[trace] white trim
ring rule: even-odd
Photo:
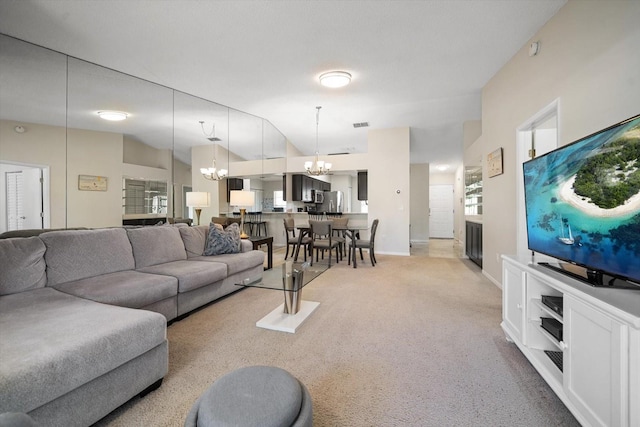
[[[410,256],[410,252],[380,252],[376,250],[375,253],[377,254],[386,255],[405,256]],[[365,249],[366,251],[366,248],[362,248]]]
[[[556,124],[557,142],[560,142],[560,99],[556,98],[532,117],[528,119],[517,128],[515,137],[516,143],[516,201],[517,205],[516,212],[516,251],[519,256],[524,256],[528,251],[525,220],[526,222],[526,217],[524,199],[524,179],[522,171],[522,164],[529,159],[528,154],[529,147],[527,143],[530,139],[526,137],[539,125],[555,115],[556,119]]]
[[[502,290],[502,286],[501,282],[492,277],[491,275],[486,272],[486,270],[482,270],[482,274],[488,279],[501,290]]]

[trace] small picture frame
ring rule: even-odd
[[[492,152],[487,155],[488,177],[494,177],[503,173],[503,148],[501,147]]]
[[[78,190],[83,191],[107,191],[107,177],[100,176],[84,175],[78,175]]]

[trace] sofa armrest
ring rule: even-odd
[[[246,239],[242,239],[241,242],[241,252],[248,252],[252,250],[253,250],[253,246],[252,242]]]

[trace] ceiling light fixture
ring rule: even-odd
[[[320,82],[323,86],[331,88],[338,88],[343,87],[347,85],[351,82],[351,74],[347,72],[341,71],[332,71],[321,74],[319,77]]]
[[[319,114],[322,107],[317,105],[316,110],[316,144],[315,161],[305,161],[304,167],[308,174],[316,176],[321,175],[327,175],[330,171],[333,164],[319,160],[318,141]]]
[[[198,121],[201,125],[202,130],[205,136],[209,141],[214,142],[213,146],[214,155],[212,163],[212,167],[206,168],[200,168],[200,171],[204,178],[211,181],[219,181],[225,178],[228,174],[228,170],[224,169],[217,169],[216,164],[216,158],[215,154],[217,150],[217,145],[214,143],[222,139],[215,137],[215,123],[213,124],[211,133],[207,133],[204,128],[204,121]]]
[[[103,111],[98,111],[97,114],[100,118],[110,121],[121,121],[126,119],[129,117],[129,113],[118,111],[105,110]]]

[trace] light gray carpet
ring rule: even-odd
[[[304,299],[322,303],[295,334],[259,329],[254,323],[282,302],[282,294],[276,290],[246,289],[212,305],[169,327],[170,369],[162,387],[142,399],[134,399],[100,422],[100,426],[181,426],[193,402],[218,377],[236,368],[252,365],[274,365],[288,370],[307,386],[313,398],[314,426],[578,426],[577,422],[515,346],[507,342],[499,324],[501,320],[501,291],[481,274],[479,269],[467,260],[420,257],[399,257],[378,255],[378,265],[372,268],[368,263],[355,270],[342,263],[326,272],[304,289]],[[277,267],[271,274],[281,274]]]

